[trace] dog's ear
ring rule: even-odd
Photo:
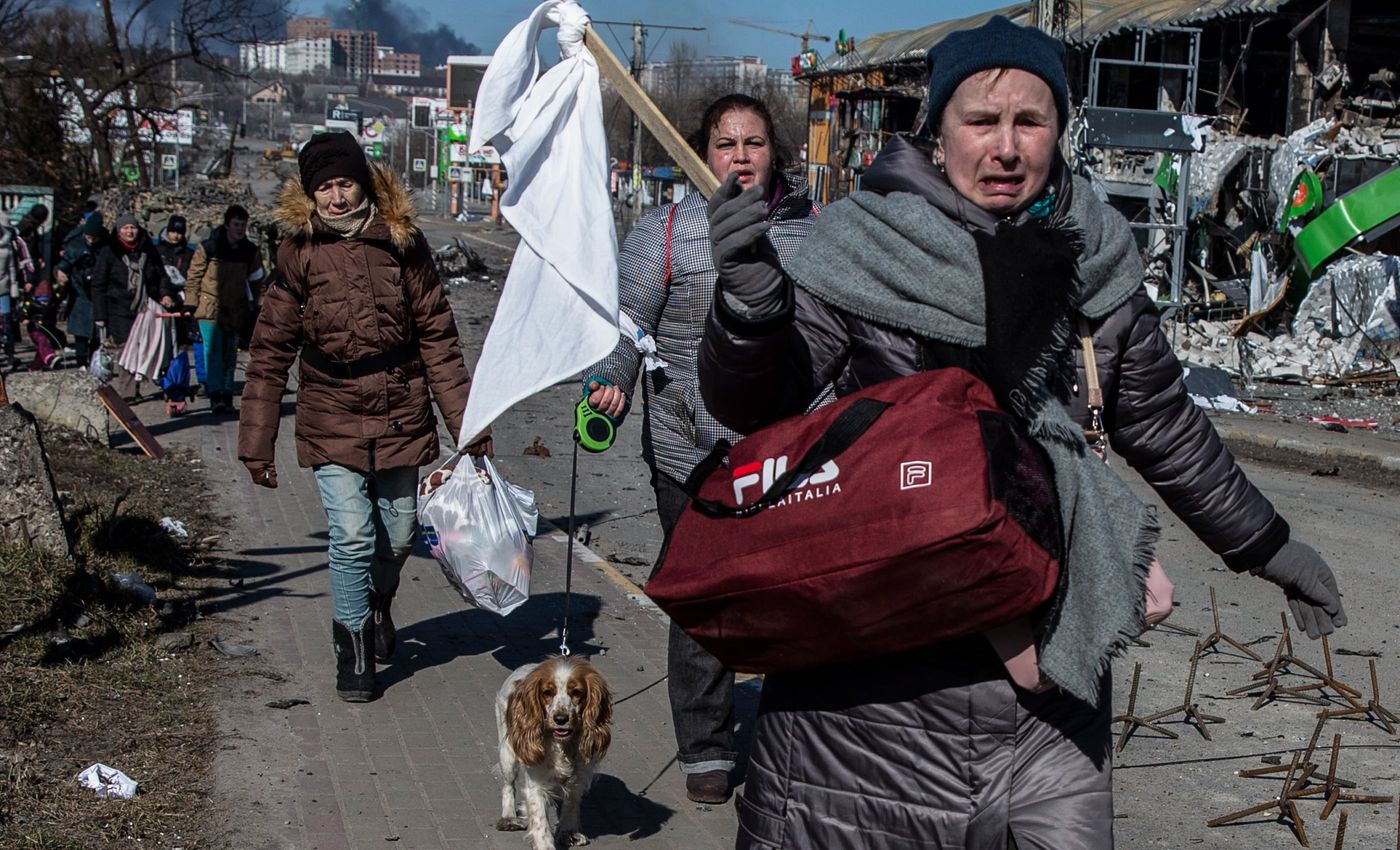
[[[505,715],[506,739],[520,762],[527,766],[535,766],[542,762],[547,751],[544,730],[545,718],[543,688],[549,677],[546,665],[540,665],[515,686],[508,698]]]
[[[582,710],[582,728],[580,738],[580,757],[586,762],[595,762],[603,758],[610,745],[611,739],[610,725],[612,718],[612,695],[605,679],[592,665],[588,665],[583,671],[585,698]]]

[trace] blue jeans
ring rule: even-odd
[[[330,578],[335,619],[354,631],[359,629],[370,612],[370,592],[391,596],[397,589],[401,569],[412,549],[417,529],[416,506],[418,471],[416,467],[405,467],[362,473],[334,464],[324,464],[313,469],[328,521]]]
[[[717,771],[733,772],[737,761],[734,706],[734,673],[691,638],[672,621],[668,638],[668,689],[678,750],[678,763],[683,774]],[[671,535],[689,499],[680,484],[666,474],[657,471],[652,475],[659,515],[664,537],[662,550],[652,574],[661,568]]]
[[[234,371],[236,366],[238,337],[237,333],[222,329],[216,321],[200,320],[199,327],[203,343],[205,362],[205,390],[207,395],[220,394],[232,394],[234,390]]]

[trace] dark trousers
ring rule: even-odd
[[[729,772],[734,769],[737,756],[734,731],[734,673],[671,622],[668,644],[668,688],[678,749],[678,759],[682,772],[688,774],[719,770]],[[653,481],[664,538],[662,551],[652,574],[662,567],[672,533],[687,503],[687,498],[680,484],[663,473],[654,470]]]

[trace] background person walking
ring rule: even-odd
[[[416,501],[418,467],[438,457],[437,421],[431,408],[429,390],[453,435],[459,431],[470,383],[453,317],[426,240],[412,221],[412,205],[404,186],[388,169],[370,165],[352,135],[338,131],[315,136],[298,155],[300,178],[284,185],[275,215],[285,235],[278,252],[280,280],[268,293],[252,339],[239,430],[239,456],[256,485],[276,488],[275,446],[289,369],[301,357],[296,409],[296,445],[299,465],[313,469],[327,518],[337,696],[347,701],[362,702],[375,697],[376,661],[389,661],[397,640],[389,609],[417,532]],[[490,452],[489,431],[467,447],[471,455]]]
[[[111,237],[103,225],[100,211],[89,214],[65,241],[60,259],[55,268],[55,278],[64,289],[65,307],[67,314],[66,330],[74,349],[78,365],[85,368],[88,364],[93,342],[97,335],[95,323],[91,287],[96,261],[103,246]]]
[[[247,239],[249,213],[241,205],[233,204],[225,211],[222,224],[195,250],[184,289],[185,304],[192,308],[202,340],[207,392],[213,414],[233,411],[234,379],[240,331],[248,321],[255,298],[264,276],[262,249]]]
[[[97,328],[105,328],[109,341],[122,348],[127,344],[137,317],[148,299],[157,300],[163,307],[170,308],[174,303],[174,291],[165,272],[161,257],[133,214],[127,212],[115,220],[111,238],[98,254],[91,280],[94,322]],[[126,400],[131,401],[139,395],[140,379],[118,363],[112,387]],[[150,340],[137,340],[138,344],[146,344]]]

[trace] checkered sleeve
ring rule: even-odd
[[[656,209],[641,219],[626,239],[619,255],[619,307],[647,334],[655,336],[668,295],[666,281],[665,255],[667,223],[670,205]],[[641,356],[633,342],[619,334],[619,341],[610,355],[584,372],[584,380],[595,375],[605,378],[624,390],[631,400],[639,372]]]

